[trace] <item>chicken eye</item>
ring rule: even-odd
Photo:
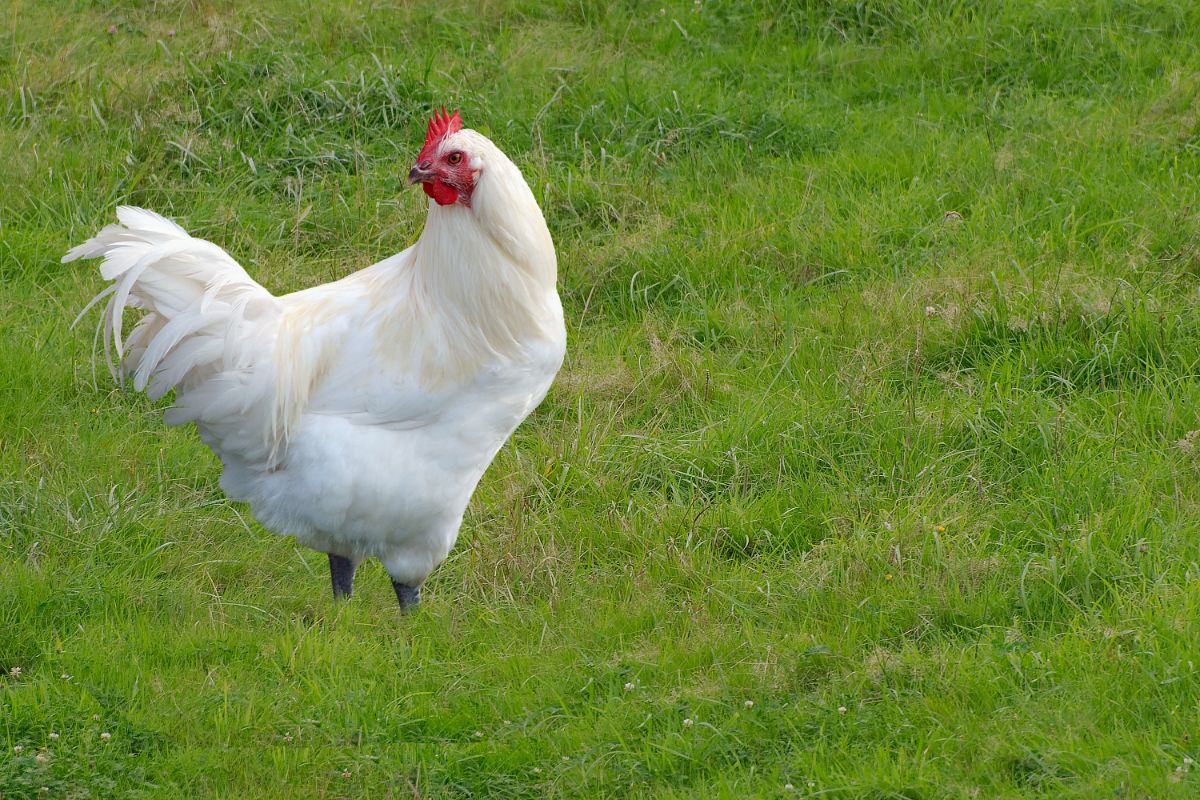
[[[449,154],[447,158],[447,162],[451,165],[458,165],[462,161],[463,155],[462,153],[457,151]]]

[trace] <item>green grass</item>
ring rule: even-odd
[[[313,10],[299,0],[158,2],[6,0],[0,22],[0,669],[0,730],[0,798],[465,798],[469,797],[1194,798],[1200,789],[1200,519],[1200,6],[1183,0],[604,3],[507,0],[444,6],[341,0]],[[112,218],[116,203],[147,205],[222,245],[274,292],[338,278],[407,246],[420,230],[426,198],[402,185],[431,107],[444,102],[499,143],[534,186],[557,242],[572,352],[555,388],[485,475],[451,559],[433,574],[423,611],[401,619],[381,568],[366,568],[353,603],[333,603],[323,557],[265,531],[217,489],[218,463],[189,430],[165,429],[159,407],[92,373],[90,325],[67,326],[101,282],[93,266],[59,265],[59,256]]]

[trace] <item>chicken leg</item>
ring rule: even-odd
[[[335,599],[344,597],[348,598],[352,595],[354,575],[357,567],[357,563],[347,558],[334,554],[328,553],[333,594]]]
[[[420,586],[411,586],[397,582],[393,580],[392,584],[399,602],[400,606],[402,612],[408,612],[416,609],[420,601]]]
[[[329,552],[328,556],[334,598],[349,598],[352,594],[354,577],[358,562]],[[402,611],[406,612],[415,610],[420,600],[420,586],[411,586],[394,581],[393,586]]]

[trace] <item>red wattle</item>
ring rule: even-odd
[[[455,188],[444,183],[439,179],[435,179],[434,181],[423,183],[422,188],[427,195],[433,199],[440,205],[444,206],[452,204],[456,202],[458,198],[458,192]]]

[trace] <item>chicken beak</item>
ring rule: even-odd
[[[419,165],[413,167],[410,171],[408,178],[408,185],[428,182],[433,176],[432,170],[426,169],[422,169]]]

